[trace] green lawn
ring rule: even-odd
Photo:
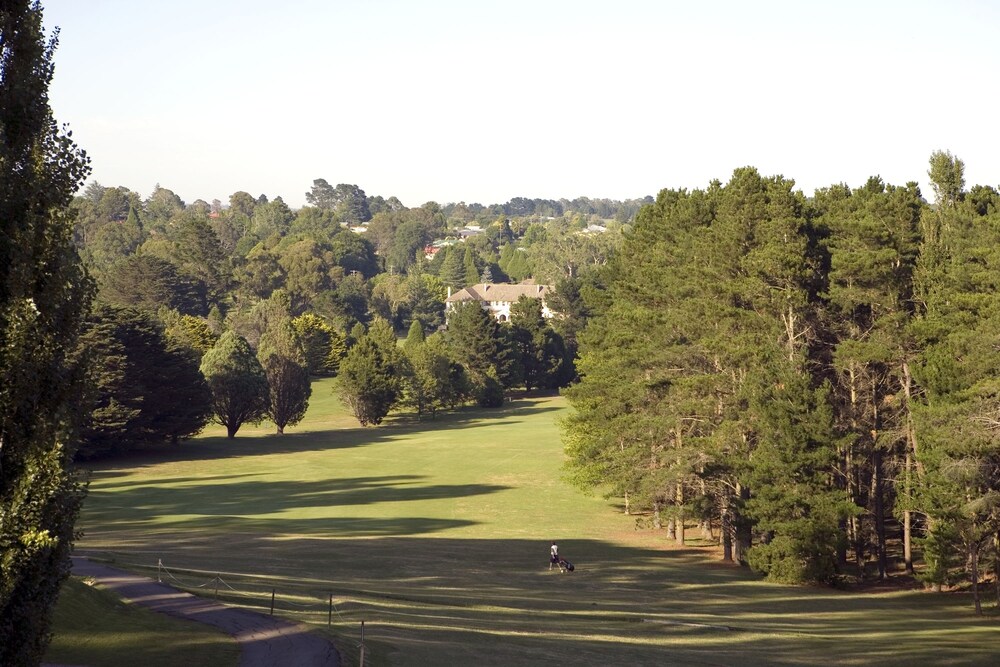
[[[231,441],[217,429],[169,454],[141,457],[96,468],[79,526],[86,532],[77,548],[139,570],[155,568],[158,558],[177,580],[194,587],[221,573],[220,597],[267,609],[274,589],[277,611],[327,628],[330,594],[336,602],[331,631],[350,658],[356,656],[361,621],[365,621],[366,644],[379,665],[532,665],[541,663],[663,665],[994,664],[996,620],[975,618],[967,596],[906,591],[858,594],[766,584],[742,569],[719,564],[716,552],[703,548],[676,548],[660,533],[634,530],[634,519],[615,512],[607,502],[584,495],[561,480],[562,449],[556,420],[568,407],[559,397],[521,399],[498,410],[466,410],[421,423],[401,418],[379,428],[359,429],[324,381],[316,383],[308,419],[283,437],[270,435],[271,427],[245,428]],[[571,575],[547,570],[548,543],[554,539],[578,570]]]
[[[233,638],[199,623],[174,618],[124,603],[112,593],[90,587],[78,578],[71,578],[62,589],[54,618],[56,632],[45,658],[47,662],[86,665],[90,667],[118,667],[122,665],[140,665],[144,667],[174,667],[178,665],[209,665],[224,667],[237,664],[239,649]]]

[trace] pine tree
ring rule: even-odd
[[[821,261],[817,232],[810,224],[803,199],[782,177],[762,178],[753,168],[737,169],[725,187],[714,182],[706,192],[662,192],[653,206],[642,209],[630,236],[604,276],[608,294],[592,300],[596,315],[581,335],[580,382],[566,391],[576,409],[565,424],[572,477],[583,486],[599,485],[626,496],[626,505],[651,511],[655,527],[666,517],[668,529],[682,542],[687,519],[721,523],[725,557],[749,560],[774,578],[796,580],[829,577],[843,497],[829,490],[830,414],[820,378],[810,372],[818,367],[813,342],[819,327],[817,309]],[[808,481],[799,487],[772,483],[758,497],[753,485],[764,484],[768,470],[793,471]],[[808,517],[800,511],[803,497],[824,510]],[[780,410],[762,398],[778,392],[785,402]]]
[[[47,90],[52,78],[56,36],[46,40],[42,30],[42,11],[38,2],[11,0],[0,7],[0,190],[0,378],[0,550],[0,665],[38,664],[48,643],[51,613],[61,584],[69,572],[73,528],[83,489],[68,471],[84,373],[67,355],[73,349],[92,291],[72,244],[72,218],[68,208],[74,191],[81,187],[89,171],[88,159],[56,124],[48,104]]]
[[[349,349],[341,364],[339,375],[341,397],[362,425],[378,425],[398,401],[402,391],[402,380],[408,374],[405,358],[397,346],[395,336],[391,326],[383,319],[376,319],[368,331],[360,336],[356,344]]]
[[[463,283],[464,287],[474,285],[480,282],[480,272],[477,266],[475,254],[471,246],[466,246],[463,258],[463,268],[464,272]]]
[[[906,390],[907,363],[914,353],[906,331],[913,311],[913,274],[918,253],[918,228],[922,203],[914,183],[902,188],[884,185],[878,177],[853,192],[842,185],[817,192],[816,202],[824,211],[818,222],[828,230],[826,245],[830,254],[827,297],[834,347],[832,366],[840,448],[836,484],[847,492],[858,509],[851,514],[846,526],[859,574],[863,575],[868,552],[873,552],[881,580],[888,576],[886,523],[897,495],[909,496],[906,485],[912,449],[906,400],[894,400]],[[899,477],[903,488],[896,489],[890,480]],[[912,566],[907,535],[906,562]],[[905,474],[895,477],[890,471],[902,468]]]
[[[975,203],[964,201],[960,176],[953,173],[947,202],[940,202],[936,211],[927,215],[915,290],[922,308],[911,328],[921,348],[913,367],[913,376],[922,393],[913,405],[917,470],[914,506],[929,518],[923,553],[928,566],[920,576],[935,587],[951,582],[956,569],[970,578],[977,613],[982,613],[978,586],[985,563],[983,556],[996,549],[1000,526],[1000,440],[998,425],[1000,385],[1000,297],[1000,218],[987,207],[983,216]]]
[[[555,333],[542,316],[542,304],[540,299],[523,296],[511,306],[510,334],[515,346],[522,372],[522,377],[525,387],[529,391],[535,388],[552,388],[557,384],[565,357],[565,348],[559,335]]]
[[[411,324],[404,344],[407,348],[416,346],[424,343],[425,339],[424,332],[420,322],[415,319]]]
[[[517,385],[520,380],[520,367],[510,337],[494,318],[474,301],[456,303],[455,308],[450,312],[446,334],[446,341],[453,360],[461,364],[476,387],[480,403],[486,407],[497,407],[504,401],[503,391]]]
[[[438,276],[445,286],[457,290],[462,288],[466,285],[465,276],[466,270],[463,264],[464,253],[462,249],[457,246],[447,246],[440,251],[444,255]]]
[[[183,345],[172,344],[160,324],[149,315],[136,310],[101,306],[90,317],[81,341],[81,352],[90,359],[88,385],[94,408],[83,423],[82,440],[78,456],[89,458],[177,442],[199,433],[210,418],[211,396],[207,385],[199,370],[199,354]]]

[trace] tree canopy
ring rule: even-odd
[[[89,172],[89,160],[54,119],[48,102],[57,34],[47,38],[42,29],[42,9],[36,1],[12,0],[0,6],[0,377],[0,559],[0,665],[39,664],[48,643],[51,614],[62,580],[69,574],[73,527],[84,492],[68,469],[80,416],[84,368],[71,356],[93,291],[72,243],[71,199]]]

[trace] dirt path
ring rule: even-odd
[[[73,557],[73,575],[93,578],[103,587],[132,602],[162,613],[211,625],[234,637],[241,647],[240,667],[283,667],[293,665],[300,667],[340,667],[339,653],[328,640],[308,630],[305,626],[281,619],[238,608],[227,607],[216,602],[203,599],[142,576],[92,562],[82,557]]]

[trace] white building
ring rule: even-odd
[[[556,313],[549,308],[546,302],[547,296],[552,293],[552,288],[546,285],[526,284],[496,284],[482,283],[465,288],[453,294],[449,291],[449,295],[446,300],[446,311],[452,309],[457,302],[471,300],[477,300],[483,309],[490,311],[497,320],[503,322],[509,321],[511,306],[523,296],[541,299],[543,317],[552,318]]]

